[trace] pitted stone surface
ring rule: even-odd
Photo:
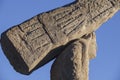
[[[96,44],[95,45],[91,44],[94,40],[95,42],[95,35],[92,34],[94,33],[90,34],[81,38],[80,39],[75,41],[66,47],[66,49],[57,57],[52,66],[51,71],[51,80],[88,80],[89,66],[89,60],[92,59],[89,57],[94,56],[91,58],[96,57],[95,56],[96,54],[96,47],[94,47]],[[89,54],[93,53],[92,54],[92,55]],[[93,50],[94,48],[95,50]]]
[[[120,0],[77,0],[71,4],[52,10],[48,12],[42,13],[22,23],[11,28],[4,32],[1,36],[1,42],[2,48],[5,54],[15,69],[17,71],[24,74],[28,74],[33,71],[36,67],[37,66],[41,66],[48,62],[56,56],[59,55],[66,46],[66,44],[70,43],[73,40],[80,38],[85,35],[95,31],[98,27],[105,22],[115,14],[120,8]]]

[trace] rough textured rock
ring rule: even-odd
[[[71,4],[52,10],[51,11],[40,14],[22,23],[11,28],[4,32],[1,36],[1,42],[2,48],[5,54],[15,69],[17,71],[24,74],[28,74],[34,70],[36,68],[43,65],[49,61],[62,52],[62,50],[66,47],[66,43],[67,44],[74,40],[79,38],[96,30],[99,26],[105,22],[115,14],[120,8],[120,0],[77,0]]]
[[[96,40],[95,37],[95,35],[91,34],[86,36],[85,35],[82,39],[81,37],[80,39],[75,41],[69,45],[68,46],[56,59],[53,64],[51,70],[51,80],[88,80],[89,66],[89,62],[90,58],[89,58],[90,56],[88,55],[92,53],[93,54],[93,58],[96,54],[96,44],[93,45],[92,42]]]

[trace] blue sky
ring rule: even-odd
[[[96,31],[98,47],[97,56],[96,58],[90,61],[90,69],[89,80],[120,80],[120,11],[113,16],[115,17],[113,17],[104,24]],[[64,5],[74,1],[74,0],[35,0],[0,0],[0,34],[6,30],[14,25],[18,24],[40,13],[56,8]],[[26,76],[16,72],[10,64],[9,62],[2,51],[1,47],[0,50],[0,80],[50,80],[50,68],[53,61],[35,71],[30,75]]]

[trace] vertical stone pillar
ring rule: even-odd
[[[56,59],[52,66],[51,71],[51,80],[88,80],[89,68],[89,60],[95,57],[96,53],[96,44],[95,35],[93,34],[89,34],[91,35],[85,36],[83,38],[79,38],[81,39],[75,41],[68,46]],[[95,49],[92,49],[93,48]]]

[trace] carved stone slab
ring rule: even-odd
[[[1,45],[4,52],[8,59],[15,69],[17,71],[24,74],[28,74],[30,73],[36,68],[43,65],[52,59],[64,50],[65,46],[73,40],[77,39],[96,30],[99,26],[105,22],[115,14],[120,8],[120,1],[118,0],[88,0],[90,1],[85,0],[81,1],[82,0],[77,0],[71,4],[61,7],[51,11],[40,14],[24,22],[9,29],[3,33],[2,32],[1,39]]]

